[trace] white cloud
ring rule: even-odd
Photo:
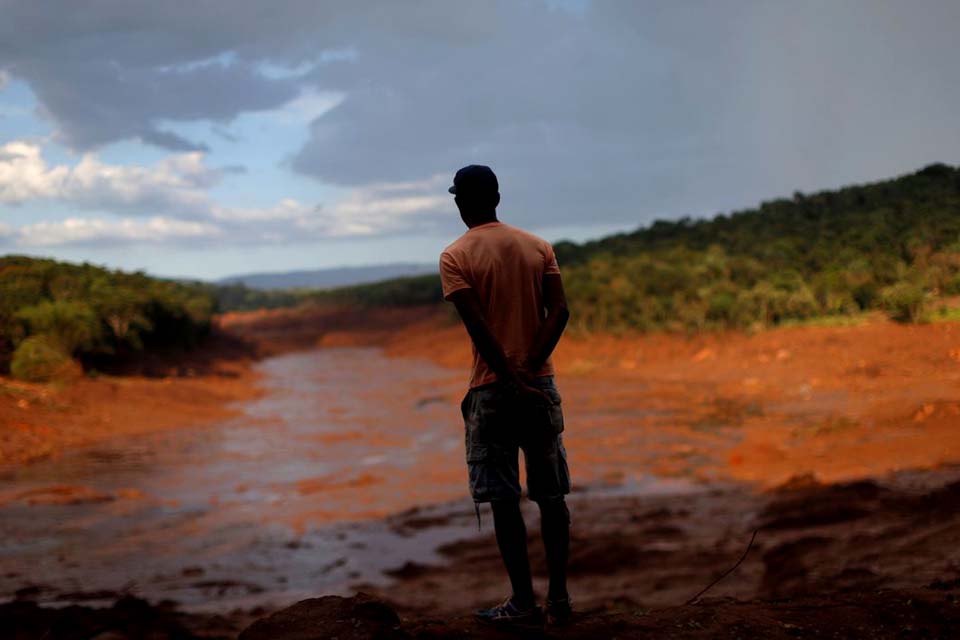
[[[338,105],[345,96],[340,92],[319,92],[313,89],[309,89],[304,91],[297,97],[278,109],[267,113],[268,117],[286,124],[295,124],[306,125]]]
[[[10,78],[9,74],[7,71],[0,69],[0,91],[2,91],[8,83]]]
[[[92,245],[113,242],[128,243],[132,241],[137,242],[162,243],[173,241],[207,239],[214,238],[222,235],[222,231],[214,225],[197,222],[179,220],[162,217],[154,217],[147,220],[123,219],[114,221],[110,220],[72,217],[62,221],[52,222],[41,222],[25,225],[16,230],[15,236],[17,245],[35,247],[47,247],[65,245]]]
[[[212,217],[218,220],[233,222],[254,222],[296,220],[315,213],[319,208],[305,205],[294,199],[286,198],[270,208],[247,208],[214,206],[211,210]]]
[[[436,221],[437,215],[450,209],[450,198],[433,195],[426,190],[437,181],[398,183],[353,189],[343,198],[327,206],[318,205],[310,206],[293,199],[284,199],[271,208],[215,207],[212,212],[214,220],[229,223],[271,223],[271,230],[260,235],[261,239],[268,240],[303,237],[335,237],[376,235],[422,227]],[[287,225],[285,234],[280,231]]]
[[[352,189],[344,198],[327,206],[304,203],[288,197],[268,207],[238,207],[218,203],[211,198],[207,190],[221,182],[223,171],[207,167],[202,151],[170,155],[150,167],[106,164],[93,153],[84,154],[75,165],[50,165],[44,158],[40,145],[22,140],[0,145],[0,205],[28,206],[35,202],[55,201],[77,209],[94,212],[100,217],[72,216],[66,220],[37,222],[17,227],[0,227],[0,237],[21,246],[97,245],[109,242],[136,243],[157,243],[215,239],[223,243],[294,242],[327,237],[368,236],[429,225],[444,208],[449,209],[449,198],[436,195],[448,178],[437,176],[425,181],[377,184]],[[103,213],[119,216],[112,220]]]
[[[75,166],[62,165],[50,166],[44,159],[39,145],[21,141],[15,141],[0,146],[0,203],[19,204],[34,200],[49,200],[65,202],[82,209],[147,214],[163,212],[186,216],[201,216],[209,205],[204,190],[221,180],[221,172],[204,166],[204,153],[196,152],[172,155],[151,167],[105,164],[93,154],[84,154]]]
[[[427,180],[421,181],[376,184],[351,190],[346,197],[327,208],[318,210],[319,215],[297,221],[299,227],[306,229],[321,230],[327,236],[372,235],[417,228],[436,220],[439,214],[451,210],[451,197],[436,195],[448,178],[439,174]]]
[[[40,156],[40,150],[38,146],[23,142],[11,142],[0,147],[0,202],[18,204],[37,197],[48,197],[58,190],[68,170],[64,167],[50,169]]]

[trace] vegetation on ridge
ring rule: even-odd
[[[18,378],[33,380],[46,380],[80,370],[73,358],[111,357],[154,347],[191,347],[208,332],[215,302],[209,292],[197,287],[169,280],[150,277],[139,271],[131,273],[107,269],[87,263],[75,264],[19,255],[0,256],[0,370],[7,368]]]
[[[648,227],[581,245],[564,242],[555,245],[579,326],[590,330],[670,328],[696,329],[777,325],[783,321],[829,315],[849,315],[872,309],[884,309],[896,320],[917,322],[937,299],[960,292],[960,169],[938,164],[902,177],[877,183],[764,202],[759,207],[703,220],[658,221]]]
[[[696,330],[765,326],[826,316],[849,316],[872,310],[884,310],[895,320],[916,322],[924,318],[936,300],[960,293],[960,169],[937,163],[909,175],[876,183],[764,202],[759,207],[699,220],[656,221],[648,227],[581,244],[558,242],[555,247],[564,277],[576,328],[588,331],[647,330],[651,329]],[[394,280],[304,295],[305,299],[332,300],[373,305],[420,304],[440,301],[439,277],[434,275]]]
[[[765,202],[758,207],[708,219],[659,221],[635,231],[581,244],[562,242],[554,244],[564,275],[575,328],[586,331],[651,330],[698,330],[765,326],[831,316],[854,316],[868,310],[884,310],[897,321],[916,322],[926,318],[937,301],[960,293],[960,169],[937,163],[914,173],[886,181]],[[16,255],[0,256],[0,368],[25,379],[48,379],[77,370],[74,358],[108,357],[152,347],[193,345],[208,332],[213,312],[310,303],[360,305],[371,307],[440,303],[441,295],[438,275],[415,276],[328,290],[255,291],[242,286],[162,279],[98,267]]]

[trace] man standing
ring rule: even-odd
[[[545,615],[548,623],[564,623],[572,612],[565,582],[569,539],[569,513],[563,496],[570,491],[569,473],[562,439],[563,417],[550,356],[567,323],[569,315],[558,265],[551,245],[539,237],[499,221],[495,212],[500,200],[498,180],[489,166],[471,165],[458,170],[450,190],[468,230],[440,254],[440,270],[444,299],[453,302],[473,342],[473,364],[469,390],[460,405],[465,425],[465,441],[470,490],[476,504],[491,502],[497,543],[512,586],[512,594],[499,605],[476,612],[479,619],[494,623],[541,624],[544,615],[534,598],[528,555],[526,530],[520,507],[518,452],[523,449],[529,498],[539,503],[542,533],[550,576]]]

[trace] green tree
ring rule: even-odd
[[[17,310],[16,317],[27,324],[30,334],[42,334],[59,345],[64,353],[73,354],[79,350],[87,350],[93,347],[101,336],[101,327],[97,315],[89,305],[83,302],[56,300],[44,302]]]

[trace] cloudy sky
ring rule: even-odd
[[[763,199],[899,175],[935,161],[960,164],[960,2],[861,0],[660,2],[584,0],[420,1],[88,0],[0,0],[0,253],[29,253],[168,275],[210,278],[236,273],[406,261],[429,262],[463,230],[447,187],[456,168],[469,163],[490,164],[501,178],[501,219],[531,229],[550,240],[590,238],[646,224],[657,218],[700,217],[756,204]]]

